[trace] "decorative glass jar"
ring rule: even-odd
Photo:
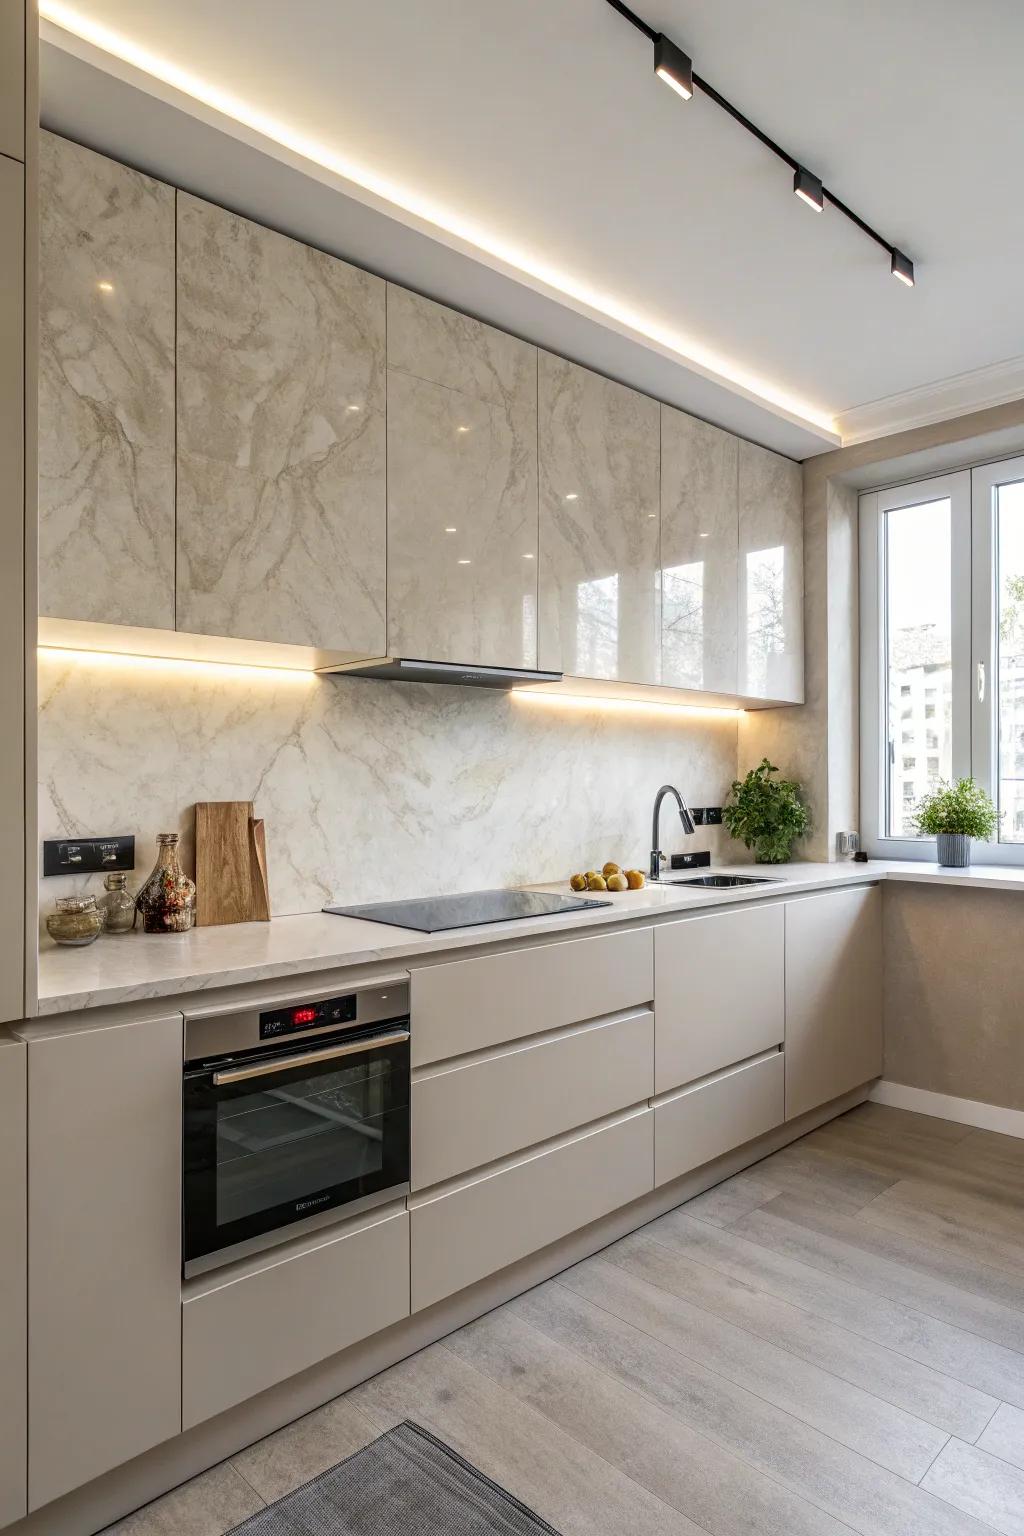
[[[103,914],[97,909],[95,897],[90,894],[77,897],[57,898],[55,912],[46,917],[46,928],[48,933],[59,945],[82,946],[92,943],[103,930]]]
[[[127,933],[133,929],[136,917],[135,900],[127,891],[127,875],[122,872],[112,872],[105,875],[104,884],[107,894],[100,899],[99,905],[104,921],[104,932],[111,934]]]
[[[158,859],[153,871],[136,898],[136,908],[142,918],[144,931],[148,933],[186,932],[194,926],[196,885],[181,869],[177,849],[179,833],[158,834]]]

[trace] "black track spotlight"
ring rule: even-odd
[[[685,100],[689,100],[693,94],[692,60],[668,38],[661,33],[654,38],[654,65],[656,75]]]
[[[912,261],[900,251],[893,249],[891,255],[891,274],[907,286],[912,288],[915,284],[914,267]]]
[[[793,188],[795,195],[815,211],[821,212],[824,207],[824,195],[822,181],[803,167],[798,167],[794,173]]]

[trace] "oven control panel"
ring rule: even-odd
[[[355,1022],[357,1018],[357,994],[351,994],[324,1000],[303,1003],[259,1013],[259,1039],[264,1040],[286,1036],[292,1033]]]

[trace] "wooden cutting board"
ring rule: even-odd
[[[253,817],[253,802],[198,802],[195,806],[195,829],[197,908],[197,925],[206,926],[270,920],[264,822]]]

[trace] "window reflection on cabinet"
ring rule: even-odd
[[[803,701],[803,536],[802,473],[800,465],[760,447],[740,441],[738,464],[739,543],[738,599],[739,607],[739,693],[747,697],[797,702]]]
[[[657,683],[660,674],[659,473],[660,406],[655,400],[543,351],[539,360],[539,453],[541,513],[539,608],[539,666],[583,677]]]

